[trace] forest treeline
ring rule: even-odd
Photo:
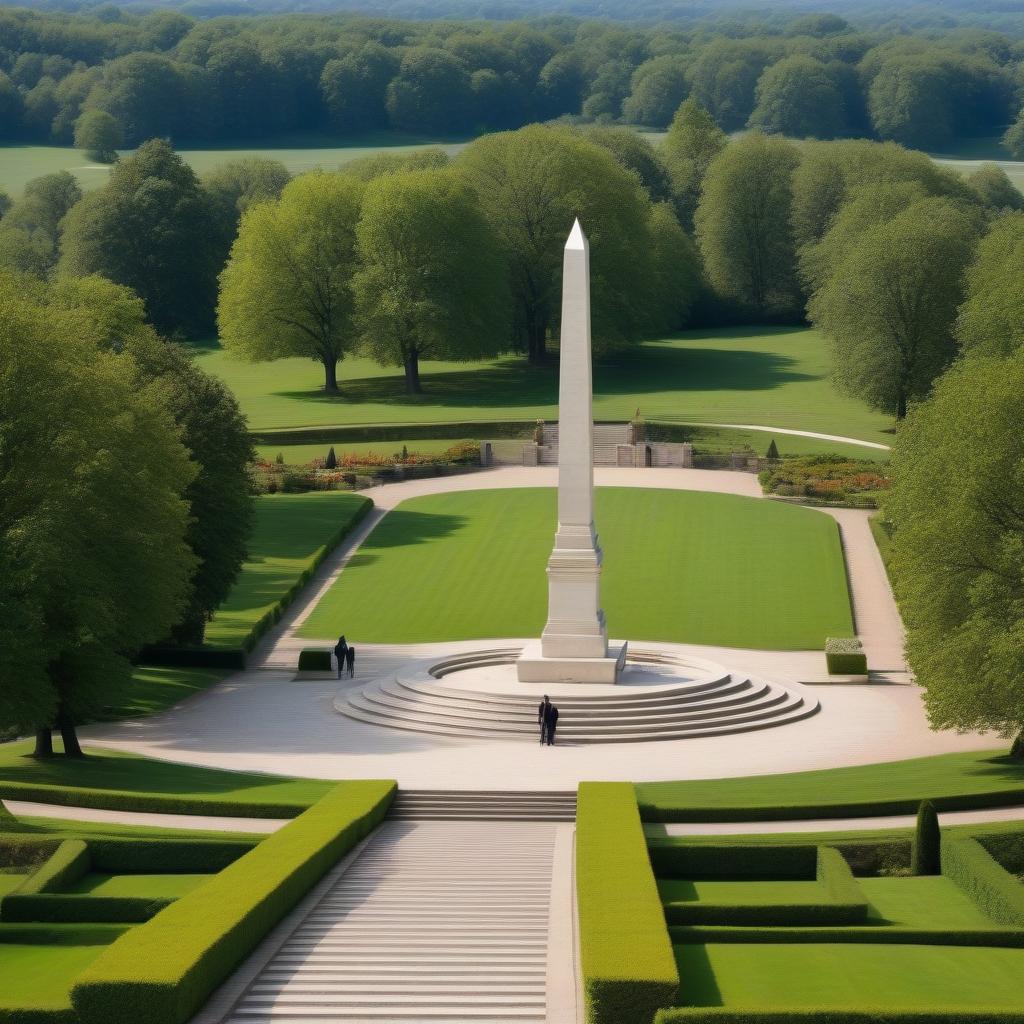
[[[806,14],[778,24],[742,21],[690,26],[645,26],[554,17],[524,21],[401,21],[341,14],[197,19],[168,8],[137,14],[109,5],[81,15],[0,7],[0,139],[69,145],[83,116],[93,129],[101,111],[106,137],[130,148],[153,136],[192,142],[232,142],[299,132],[327,132],[340,137],[384,129],[455,136],[507,129],[562,117],[666,127],[683,100],[693,96],[726,132],[748,127],[801,138],[875,137],[925,149],[941,148],[961,137],[1000,133],[1017,118],[1024,94],[1024,41],[991,31],[967,29],[912,34],[856,29],[836,14]]]

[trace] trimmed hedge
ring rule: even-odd
[[[809,860],[812,870],[797,875],[787,874],[786,878],[814,878],[820,885],[818,900],[784,903],[716,903],[708,901],[666,902],[665,915],[670,925],[687,925],[710,924],[739,926],[744,925],[850,925],[866,922],[869,906],[847,863],[839,851],[830,847],[810,848],[814,856],[807,858],[808,847],[790,847],[798,856],[780,859],[786,869],[807,868]],[[743,848],[715,847],[720,853],[721,868],[705,877],[736,879],[729,867],[738,864],[746,879],[750,879],[750,871],[766,852],[776,853],[780,848]],[[737,858],[727,855],[730,850],[740,849],[752,856]],[[707,862],[698,860],[703,870],[708,868]]]
[[[1003,868],[977,840],[969,838],[954,838],[944,835],[942,839],[942,861],[944,874],[957,884],[991,918],[998,923],[1020,927],[1024,925],[1024,886],[1011,874]]]
[[[71,893],[49,892],[32,895],[11,892],[3,900],[2,915],[5,922],[80,923],[116,923],[135,924],[145,922],[175,901],[175,897],[133,897],[105,896]]]
[[[213,668],[244,672],[247,662],[246,651],[240,648],[220,648],[201,646],[190,646],[153,645],[142,648],[136,659],[136,664],[166,667],[192,667]]]
[[[656,1009],[672,1004],[679,987],[678,972],[647,850],[632,785],[625,783],[583,783],[579,785],[576,830],[576,878],[582,974],[588,1024],[649,1024]]]
[[[649,843],[650,859],[656,876],[660,878],[677,878],[689,880],[705,880],[726,879],[740,881],[810,880],[816,877],[818,866],[818,848],[814,845],[773,846],[705,845],[686,845],[685,840],[666,840],[652,839]]]
[[[32,895],[59,892],[63,886],[79,880],[91,871],[92,861],[87,844],[82,840],[64,840],[45,862],[27,877],[16,889],[9,893],[1,905],[6,909],[6,900],[13,896]],[[6,913],[0,913],[0,917],[6,917]]]
[[[353,426],[319,426],[250,433],[253,443],[258,445],[321,444],[366,442],[419,439],[466,439],[531,438],[536,424],[534,420],[524,421],[474,421],[403,424],[372,424]]]
[[[982,845],[996,860],[1002,867],[1014,874],[1020,875],[1024,874],[1024,831],[1013,832],[979,836],[978,840]]]
[[[660,1011],[655,1018],[654,1024],[751,1024],[755,1021],[759,1024],[1024,1024],[1024,1011],[988,1010],[889,1010],[881,1007],[856,1011],[806,1007],[786,1010],[758,1009],[753,1015],[750,1010],[719,1007],[677,1007]]]
[[[293,821],[191,893],[184,896],[148,922],[122,936],[80,975],[72,991],[72,1003],[84,1024],[185,1024],[202,1006],[208,997],[325,873],[380,822],[395,794],[395,782],[366,781],[342,783]]]
[[[250,841],[232,840],[142,839],[135,840],[99,839],[89,838],[88,847],[94,872],[114,874],[198,874],[219,872],[256,847],[257,843]]]
[[[827,638],[825,644],[825,655],[829,674],[844,675],[865,675],[868,671],[867,662],[861,641],[856,638]]]
[[[935,930],[890,926],[861,925],[826,927],[736,927],[724,925],[671,926],[669,930],[673,944],[741,943],[779,943],[784,944],[825,943],[908,944],[920,945],[1024,948],[1024,929],[989,929]]]
[[[328,672],[332,670],[331,652],[317,649],[304,649],[299,653],[298,666],[298,671]]]
[[[654,823],[781,821],[823,818],[838,818],[907,815],[916,815],[920,804],[920,797],[885,800],[881,799],[854,801],[785,804],[736,806],[714,806],[658,804],[640,800],[639,805],[643,821]],[[938,811],[986,809],[1018,804],[1024,801],[1024,787],[1018,786],[989,792],[929,797],[930,801]]]

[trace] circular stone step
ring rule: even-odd
[[[631,652],[620,684],[562,684],[546,687],[559,708],[558,737],[562,744],[642,742],[728,734],[776,727],[814,715],[820,709],[817,699],[777,682],[731,673],[714,663],[641,649]],[[520,684],[513,666],[521,648],[502,647],[414,662],[363,687],[340,692],[333,703],[337,711],[351,719],[382,727],[452,737],[527,742],[537,742],[537,706],[542,690],[535,684]]]

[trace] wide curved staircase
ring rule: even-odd
[[[693,680],[654,686],[618,686],[601,693],[560,694],[554,698],[560,712],[557,734],[559,743],[584,743],[643,742],[729,734],[775,727],[814,715],[820,707],[815,699],[775,682],[722,671]],[[340,693],[335,702],[336,709],[349,718],[379,726],[456,737],[537,741],[537,697],[533,692],[521,694],[470,689],[445,685],[444,676],[461,669],[512,662],[518,655],[518,648],[466,655],[426,668],[421,664],[384,676],[365,687]],[[631,653],[631,662],[665,663],[663,655]]]

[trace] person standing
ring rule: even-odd
[[[349,678],[354,678],[355,653],[355,648],[349,644],[346,651],[346,662]]]
[[[554,745],[556,728],[559,716],[559,712],[557,706],[549,702],[547,713],[546,733],[548,745]]]
[[[544,745],[547,740],[548,710],[552,705],[549,699],[548,695],[544,695],[543,699],[538,708],[538,722],[540,730],[540,744]]]
[[[348,645],[345,636],[341,634],[334,648],[334,652],[337,664],[337,677],[339,680],[346,665]]]

